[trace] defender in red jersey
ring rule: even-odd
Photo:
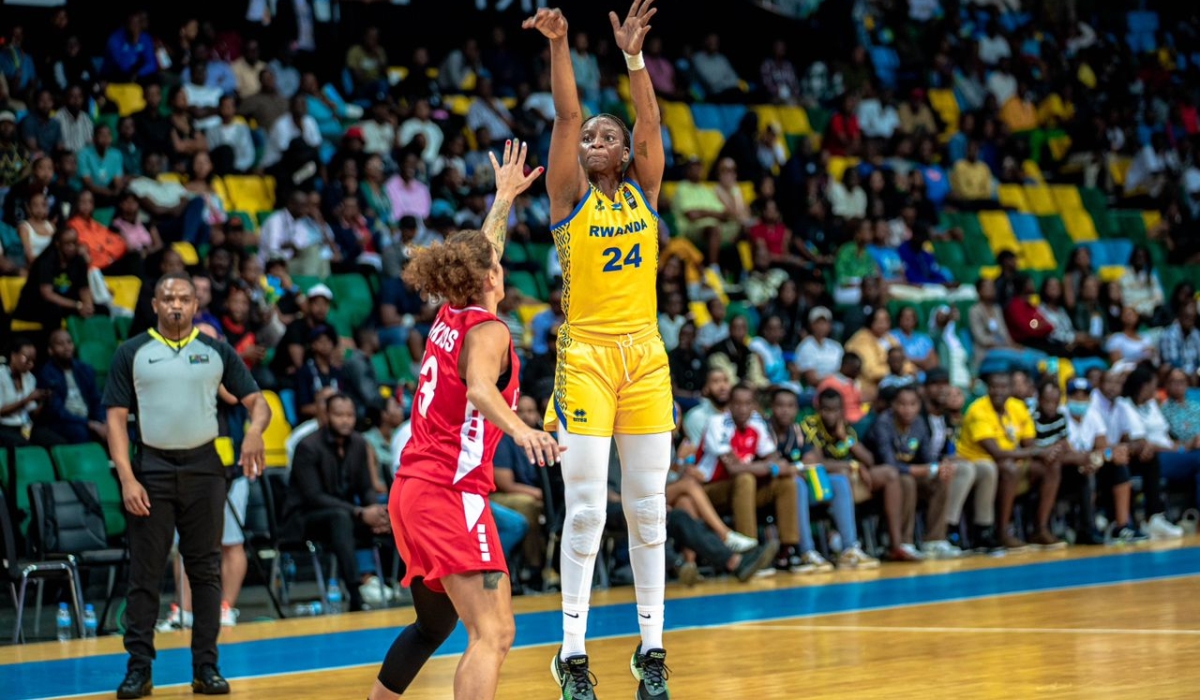
[[[388,507],[398,549],[408,568],[404,584],[410,586],[418,619],[401,633],[388,652],[369,700],[393,700],[403,694],[422,666],[451,633],[461,615],[470,641],[455,676],[454,698],[494,699],[502,663],[515,635],[507,568],[487,497],[494,487],[492,459],[502,432],[510,434],[532,461],[542,466],[557,461],[560,450],[554,437],[528,427],[517,415],[519,362],[507,327],[495,314],[505,291],[500,263],[507,234],[506,226],[513,200],[541,174],[541,169],[525,175],[526,145],[508,142],[502,167],[492,155],[498,193],[482,231],[464,231],[414,254],[404,272],[404,281],[427,297],[445,300],[427,339],[412,415],[412,436],[402,452]]]

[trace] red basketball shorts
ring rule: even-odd
[[[488,499],[482,495],[460,492],[419,479],[399,478],[394,482],[389,499],[389,513],[398,550],[408,569],[401,585],[410,586],[413,579],[421,578],[429,590],[441,593],[446,592],[439,579],[449,575],[494,571],[507,573],[508,569]]]

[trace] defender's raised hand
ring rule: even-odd
[[[489,157],[495,172],[496,190],[499,196],[512,200],[530,187],[533,183],[544,171],[543,167],[534,168],[527,176],[525,172],[525,164],[527,153],[527,143],[511,139],[506,142],[502,163],[498,161],[494,153],[489,152]]]
[[[632,5],[623,23],[619,21],[618,15],[614,12],[609,12],[609,17],[614,33],[615,43],[626,54],[635,55],[641,52],[644,39],[651,28],[649,21],[656,13],[658,9],[650,7],[654,0],[635,0]]]
[[[547,38],[551,40],[563,39],[567,36],[568,26],[567,21],[560,9],[540,8],[535,15],[523,21],[522,29],[537,29]]]

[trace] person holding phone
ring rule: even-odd
[[[10,351],[8,364],[0,367],[0,445],[16,447],[32,444],[47,446],[65,443],[63,439],[44,427],[34,425],[34,419],[50,395],[49,391],[38,387],[33,371],[37,356],[37,350],[33,342],[25,337],[14,338]]]

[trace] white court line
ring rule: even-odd
[[[680,632],[715,629],[737,629],[742,626],[757,623],[772,623],[838,615],[845,615],[986,599],[1012,597],[1054,592],[1167,581],[1200,576],[1196,571],[1135,579],[1049,587],[1038,590],[1028,590],[994,594],[976,594],[918,603],[900,603],[884,605],[868,605],[851,610],[832,612],[816,612],[763,618],[736,624],[722,623],[689,625],[666,630],[668,634]],[[380,662],[349,664],[302,670],[232,677],[225,676],[231,683],[241,681],[378,666]],[[44,696],[29,700],[62,700],[108,694],[102,690],[98,692],[89,692],[66,695]],[[614,634],[589,637],[587,641],[592,642],[637,637],[636,631],[624,634]],[[514,645],[511,652],[523,649],[557,646],[561,643],[556,640],[551,642],[518,645]],[[190,687],[190,683],[155,685],[159,688]],[[783,629],[794,630],[803,628],[780,625]],[[434,658],[448,658],[455,655],[440,655],[435,654]]]
[[[1150,636],[1161,635],[1200,636],[1200,630],[1188,629],[1158,629],[1154,630],[1103,628],[1035,628],[1003,627],[932,627],[892,626],[865,626],[807,625],[800,623],[793,625],[763,625],[753,626],[752,622],[727,625],[724,629],[739,631],[767,630],[774,631],[859,632],[881,632],[955,634],[978,634],[982,633],[1072,635],[1141,635]]]

